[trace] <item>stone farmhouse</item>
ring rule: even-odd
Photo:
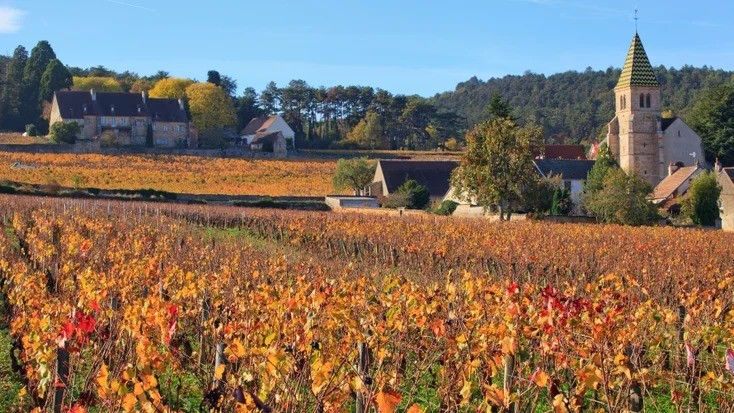
[[[276,132],[280,132],[286,142],[290,141],[293,149],[295,149],[295,132],[281,116],[276,114],[268,117],[253,118],[240,133],[240,145],[251,146],[264,137]],[[255,146],[252,150],[259,150]]]
[[[89,92],[81,91],[59,91],[54,93],[50,117],[50,125],[59,122],[75,122],[80,125],[81,131],[77,138],[82,141],[99,141],[103,134],[112,134],[120,146],[145,146],[149,128],[152,134],[152,144],[156,147],[175,147],[194,148],[198,147],[198,133],[190,121],[185,109],[183,100],[154,98],[148,97],[146,92],[136,93],[98,92],[91,89]]]
[[[661,119],[661,86],[656,77],[639,36],[635,33],[624,64],[620,78],[615,88],[616,115],[608,125],[608,134],[605,140],[618,164],[625,172],[638,174],[655,188],[667,175],[667,168],[671,163],[680,167],[691,166],[698,164],[705,165],[704,154],[700,137],[679,118]]]
[[[670,163],[668,176],[661,181],[655,188],[651,197],[652,202],[661,210],[665,211],[673,215],[680,213],[682,201],[685,197],[695,177],[707,170],[698,163],[692,166],[681,167]]]

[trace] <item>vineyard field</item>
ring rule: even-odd
[[[550,223],[539,221],[500,223],[431,216],[382,216],[208,206],[97,201],[0,195],[0,280],[3,315],[7,321],[12,369],[22,377],[16,411],[127,412],[131,411],[346,412],[653,412],[734,411],[734,248],[734,234],[709,231]]]
[[[323,196],[333,191],[331,184],[336,162],[332,160],[290,160],[216,158],[176,155],[110,155],[88,154],[44,154],[0,152],[0,177],[5,180],[28,184],[56,184],[63,187],[120,190],[151,189],[176,193],[238,195],[283,196]],[[17,163],[24,167],[12,167]]]

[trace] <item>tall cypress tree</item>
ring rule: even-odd
[[[23,77],[24,71],[28,58],[28,51],[22,46],[18,46],[14,52],[6,67],[5,78],[5,85],[0,100],[0,112],[2,112],[2,123],[0,123],[0,129],[19,130],[24,127],[23,118],[21,115],[23,99]]]
[[[23,77],[23,81],[25,85],[24,102],[22,113],[26,123],[36,122],[40,116],[42,102],[40,94],[40,86],[41,78],[49,64],[57,57],[48,41],[42,40],[32,50],[24,69]]]
[[[49,63],[40,80],[40,99],[43,101],[51,101],[54,92],[63,89],[69,89],[73,84],[72,76],[69,71],[58,59],[54,59]]]

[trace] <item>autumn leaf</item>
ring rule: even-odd
[[[132,411],[135,406],[137,402],[137,399],[134,394],[130,393],[128,393],[123,397],[122,404],[122,408],[127,412],[128,412]]]
[[[402,395],[394,390],[387,389],[379,392],[375,397],[375,403],[377,404],[379,413],[393,413],[402,400]]]
[[[425,410],[418,404],[416,403],[411,406],[410,406],[406,412],[407,413],[425,413]]]
[[[215,369],[214,376],[216,380],[222,380],[223,374],[225,369],[225,365],[223,364],[219,364]]]

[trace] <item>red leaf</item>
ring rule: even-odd
[[[72,336],[75,330],[75,327],[73,323],[69,322],[66,322],[61,328],[61,334],[65,340],[69,340]]]

